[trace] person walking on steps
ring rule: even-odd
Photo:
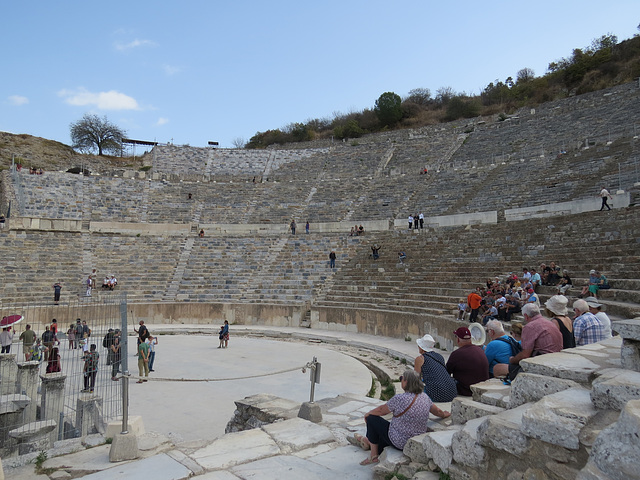
[[[612,197],[608,190],[603,185],[599,194],[599,195],[602,199],[602,205],[600,209],[601,212],[605,207],[609,210],[611,210],[611,208],[608,204],[608,200],[611,199],[612,201]]]

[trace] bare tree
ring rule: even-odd
[[[103,155],[103,153],[108,153],[119,154],[122,148],[122,139],[126,136],[126,132],[107,120],[106,116],[101,118],[97,115],[85,114],[80,120],[74,123],[70,124],[70,135],[74,148],[84,152],[98,151],[98,155]]]
[[[247,143],[247,141],[242,137],[236,137],[231,142],[234,147],[240,149],[245,147]]]

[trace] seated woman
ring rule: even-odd
[[[360,225],[358,228],[358,235],[360,235],[364,234],[364,229],[363,225]]]
[[[450,412],[442,410],[434,404],[428,396],[422,392],[423,385],[415,371],[407,369],[400,378],[401,383],[404,393],[397,394],[385,404],[373,409],[364,416],[367,427],[366,437],[355,436],[348,439],[352,443],[359,443],[364,450],[370,449],[370,456],[359,464],[364,465],[377,463],[379,454],[385,447],[390,446],[402,450],[409,438],[425,433],[430,412],[441,418],[446,418],[450,416]],[[393,418],[390,422],[381,417],[393,412]]]
[[[580,297],[589,296],[589,295],[597,298],[598,286],[600,280],[600,276],[598,275],[597,271],[592,269],[589,273],[589,279],[587,283],[583,286]]]
[[[414,361],[414,369],[420,376],[425,385],[424,392],[433,402],[451,402],[457,395],[457,389],[455,379],[453,379],[447,371],[444,359],[439,353],[433,351],[435,341],[431,335],[427,334],[415,342],[417,342],[420,354]]]

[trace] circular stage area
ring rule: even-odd
[[[208,335],[160,335],[156,351],[154,371],[150,373],[150,381],[141,385],[130,379],[130,415],[141,415],[147,432],[157,432],[167,436],[175,443],[204,439],[209,440],[222,436],[235,410],[234,400],[261,393],[273,395],[302,403],[309,400],[311,384],[309,370],[303,374],[300,368],[315,357],[321,364],[320,384],[315,385],[315,401],[345,393],[364,395],[370,390],[372,381],[371,373],[363,364],[349,356],[322,346],[307,343],[232,336],[227,349],[218,349],[219,337]],[[130,337],[129,371],[137,376],[137,359],[135,355],[135,337]],[[301,367],[291,372],[273,374],[296,367]],[[217,381],[193,382],[194,379],[208,379]]]

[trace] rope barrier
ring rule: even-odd
[[[269,373],[245,376],[239,377],[217,378],[194,379],[186,378],[173,378],[151,377],[142,377],[132,374],[126,377],[130,379],[159,381],[166,382],[214,382],[227,381],[240,380],[264,377],[282,374],[298,370],[304,371],[305,367],[309,368],[307,363],[306,365]],[[123,378],[125,375],[121,375],[117,378]]]

